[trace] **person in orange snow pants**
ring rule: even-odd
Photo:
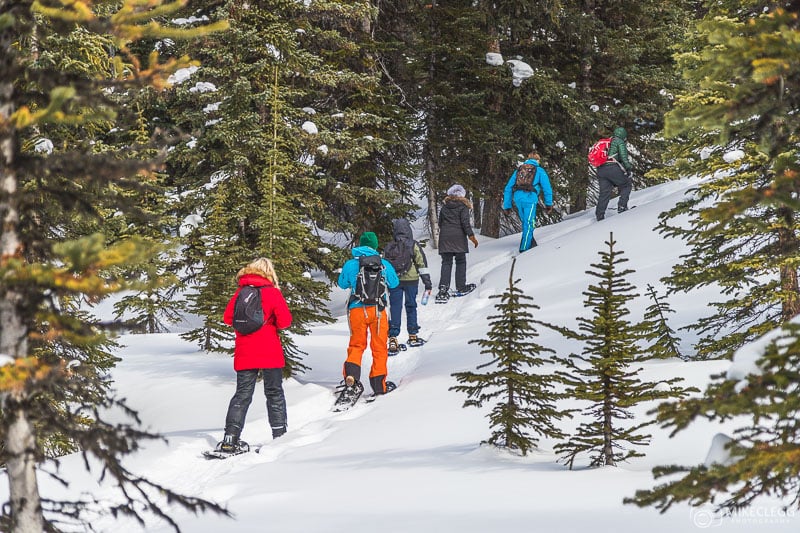
[[[387,290],[399,286],[399,279],[391,263],[381,258],[377,250],[378,244],[377,236],[372,232],[364,232],[360,238],[360,246],[351,249],[353,258],[344,263],[337,283],[339,287],[351,291],[348,303],[348,316],[350,331],[350,339],[347,351],[347,357],[343,367],[344,385],[349,388],[355,387],[363,390],[360,380],[362,356],[368,345],[368,338],[373,360],[370,375],[370,384],[375,395],[385,394],[394,388],[394,384],[386,381],[387,374],[388,340],[388,321],[386,309],[387,300],[386,296]],[[378,287],[384,287],[377,304],[372,304],[373,299],[367,300],[370,304],[364,304],[355,294],[366,282],[361,260],[371,263],[373,286],[379,292]]]
[[[385,381],[387,374],[387,363],[388,351],[387,347],[388,335],[388,322],[386,310],[380,310],[375,306],[354,307],[349,310],[350,339],[343,371],[343,376],[353,376],[357,381],[360,377],[362,356],[367,347],[368,338],[373,360],[369,376],[371,385],[374,392],[381,393],[385,391]]]

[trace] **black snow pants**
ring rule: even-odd
[[[259,369],[237,371],[237,384],[236,391],[230,402],[226,417],[225,434],[231,434],[238,438],[241,434],[248,409],[251,403],[255,388]],[[286,404],[282,383],[282,368],[261,369],[263,378],[268,420],[274,436],[285,433],[287,423]]]

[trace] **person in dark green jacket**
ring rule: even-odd
[[[614,186],[619,189],[618,212],[622,212],[628,210],[628,202],[632,187],[631,171],[632,167],[628,157],[628,152],[626,143],[627,133],[624,127],[616,127],[608,151],[608,162],[597,168],[597,174],[599,185],[599,191],[598,200],[595,212],[598,221],[603,220]]]

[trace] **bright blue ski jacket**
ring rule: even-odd
[[[353,258],[345,262],[339,275],[337,283],[340,288],[345,289],[355,290],[358,274],[360,269],[358,257],[365,256],[379,255],[376,250],[368,246],[360,246],[352,249]],[[384,270],[383,272],[388,288],[392,289],[399,285],[399,279],[393,266],[384,259],[380,259]],[[354,301],[349,304],[348,308],[363,307],[363,304],[359,301]]]
[[[514,203],[519,210],[522,205],[536,205],[538,201],[538,192],[541,191],[545,206],[551,206],[553,202],[553,193],[549,177],[545,169],[541,167],[537,161],[533,159],[527,159],[524,164],[536,165],[537,169],[533,185],[534,190],[530,192],[520,190],[514,191],[513,188],[516,182],[517,170],[513,172],[504,189],[504,194],[503,209],[510,209],[512,206],[512,197]]]

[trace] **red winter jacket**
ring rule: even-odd
[[[247,336],[236,332],[234,355],[234,370],[238,371],[251,369],[274,368],[283,368],[285,364],[283,349],[277,333],[277,329],[284,329],[290,326],[292,321],[292,315],[282,294],[269,280],[257,274],[248,273],[239,278],[239,287],[228,303],[224,313],[223,320],[228,325],[233,325],[234,304],[242,286],[250,285],[255,286],[265,286],[261,291],[265,322],[263,327]]]

